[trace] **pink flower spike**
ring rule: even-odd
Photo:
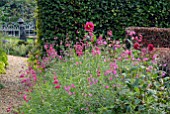
[[[110,81],[114,79],[112,78],[111,76],[109,79]]]
[[[140,44],[136,42],[133,47],[135,47],[133,48],[137,50],[140,49]]]
[[[24,79],[20,82],[22,83],[26,83],[27,81],[27,79]]]
[[[11,111],[11,107],[8,107],[7,110],[7,112],[10,112]]]
[[[112,31],[110,29],[108,32],[107,30],[107,35],[111,37],[112,35]]]
[[[75,88],[75,85],[73,84],[70,85],[72,86],[70,87]]]
[[[79,65],[79,62],[76,62],[76,65]]]
[[[22,78],[26,75],[22,74],[21,73],[20,78]]]
[[[53,83],[54,84],[58,84],[58,82],[59,82],[56,78]]]
[[[70,96],[74,94],[73,93],[69,91],[68,93]]]
[[[57,80],[57,76],[53,76],[55,77],[52,79]]]
[[[24,93],[23,99],[27,102],[28,102],[27,97],[26,93],[25,95]]]
[[[150,59],[146,58],[143,58],[143,61],[148,61]]]
[[[65,91],[69,92],[71,88],[70,86],[64,86]]]
[[[59,89],[60,87],[60,85],[55,86],[56,89]]]
[[[107,89],[110,87],[107,85],[104,87]]]
[[[108,43],[105,41],[102,43],[105,45]]]
[[[33,78],[34,81],[37,81],[37,77],[35,75]]]
[[[114,70],[111,72],[115,75],[118,73],[116,72],[118,71]]]
[[[153,51],[154,49],[154,45],[152,44],[148,44],[148,47],[147,47],[149,51]]]
[[[130,31],[129,33],[129,37],[130,35],[131,37],[137,33],[134,31]]]

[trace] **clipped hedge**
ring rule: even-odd
[[[170,27],[170,22],[168,18],[170,17],[170,2],[167,0],[137,0],[139,1],[131,0],[112,0],[111,2],[108,0],[51,0],[36,0],[38,5],[37,10],[37,20],[38,42],[39,44],[44,45],[44,42],[54,42],[54,37],[58,37],[58,41],[55,41],[58,45],[61,40],[64,42],[66,38],[67,33],[74,43],[77,37],[81,38],[84,34],[84,25],[87,21],[91,21],[96,24],[95,29],[96,34],[106,33],[107,30],[112,30],[114,35],[115,39],[119,38],[123,38],[125,33],[124,30],[125,28],[130,26],[159,27]]]
[[[155,47],[164,48],[170,48],[170,28],[162,28],[150,27],[152,28],[148,27],[129,27],[125,29],[127,30],[125,31],[135,31],[137,35],[138,34],[141,34],[143,37],[142,43],[145,47],[146,46],[149,44],[154,44]]]

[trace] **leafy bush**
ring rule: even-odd
[[[27,57],[29,53],[29,52],[33,47],[34,45],[31,43],[20,41],[14,42],[16,41],[7,41],[7,42],[2,44],[3,49],[4,47],[5,52],[11,55],[20,56]]]
[[[38,5],[37,12],[37,25],[39,41],[42,47],[46,42],[50,43],[54,41],[54,37],[58,37],[58,39],[55,43],[59,45],[61,40],[65,46],[66,35],[70,35],[69,36],[74,44],[77,40],[76,37],[81,39],[84,35],[84,24],[88,21],[92,21],[95,25],[95,30],[96,34],[106,34],[107,30],[112,30],[114,35],[113,36],[114,39],[118,39],[123,38],[125,33],[124,30],[125,28],[130,26],[149,27],[159,27],[161,28],[170,27],[170,23],[169,19],[170,15],[169,8],[170,10],[170,2],[167,0],[150,0],[152,1],[144,0],[135,1],[129,0],[112,0],[112,2],[105,0],[99,0],[101,1],[93,0],[88,0],[84,1],[78,0],[70,0],[72,1],[64,0],[59,0],[55,1],[51,0],[36,0]]]
[[[0,48],[0,74],[5,73],[5,68],[8,64],[8,59],[6,54],[2,48]]]
[[[28,91],[21,94],[26,102],[23,106],[19,107],[18,113],[25,113],[34,114],[38,113],[45,114],[49,113],[53,114],[60,113],[73,113],[78,114],[93,113],[97,114],[102,113],[112,114],[117,113],[148,113],[161,114],[170,112],[170,104],[168,100],[170,95],[170,89],[168,85],[169,77],[162,78],[162,71],[159,71],[157,65],[156,56],[154,53],[154,48],[151,43],[147,48],[143,48],[136,43],[141,43],[139,39],[132,41],[133,43],[129,51],[120,41],[110,40],[109,33],[105,41],[101,35],[94,43],[95,34],[91,33],[91,42],[77,42],[74,46],[74,48],[68,48],[64,53],[68,56],[62,57],[55,51],[53,43],[44,45],[44,49],[48,55],[37,61],[38,69],[34,70],[30,66],[26,73],[20,76],[24,85],[29,87]]]

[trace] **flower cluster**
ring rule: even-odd
[[[59,80],[58,80],[57,76],[53,76],[55,77],[52,79],[54,79],[53,84],[55,84],[55,88],[58,89],[62,86],[59,84]]]
[[[76,92],[71,92],[71,89],[76,88],[74,84],[72,84],[68,86],[64,86],[65,91],[70,95],[76,94],[74,93]]]

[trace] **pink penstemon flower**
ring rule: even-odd
[[[110,87],[107,85],[104,87],[107,89]]]
[[[154,45],[152,44],[148,44],[148,48],[147,46],[149,52],[153,51],[154,49]]]
[[[8,107],[7,110],[7,112],[10,112],[11,111],[11,107]]]
[[[150,59],[148,58],[143,58],[143,61],[148,61]]]
[[[71,84],[71,87],[73,88],[77,87],[73,84]]]
[[[98,83],[98,79],[97,79],[90,77],[87,79],[89,83],[89,85],[97,84]]]
[[[107,30],[107,35],[111,37],[113,36],[112,33],[112,31],[110,29],[108,32]]]
[[[92,54],[93,56],[98,55],[100,55],[101,54],[100,49],[101,48],[95,47],[96,48],[92,49]]]
[[[152,66],[149,66],[146,68],[146,72],[151,72],[153,68]]]
[[[61,86],[59,84],[55,86],[56,89],[60,89]]]
[[[53,77],[54,81],[53,84],[57,85],[54,87],[57,89],[61,88],[61,84],[60,86],[59,81],[57,78],[56,74],[54,72],[54,79]]]
[[[22,74],[21,73],[20,78],[22,78],[26,75]]]
[[[110,70],[106,70],[108,71],[105,71],[104,75],[106,76],[110,74],[112,71]]]
[[[94,24],[91,22],[86,22],[85,26],[85,30],[89,32],[93,32],[94,28]]]
[[[79,43],[76,43],[75,46],[76,53],[78,56],[82,56],[83,54],[84,45]]]
[[[136,42],[133,47],[135,47],[133,48],[137,50],[140,49],[140,44]]]
[[[110,81],[113,80],[112,75],[109,79]]]
[[[70,86],[64,86],[65,91],[69,92],[71,88]]]
[[[56,78],[53,83],[54,84],[58,84],[59,82]]]
[[[136,32],[134,31],[126,31],[128,35],[132,37],[134,35],[136,35]]]
[[[142,42],[143,36],[140,34],[137,40],[140,44]]]
[[[76,92],[71,92],[71,88],[75,88],[77,87],[73,84],[69,85],[71,86],[64,86],[64,90],[70,95],[74,95],[75,93]]]
[[[102,35],[101,34],[97,40],[97,45],[99,45],[99,46],[104,44],[103,41]]]
[[[98,68],[97,73],[98,78],[100,75],[100,70]]]
[[[27,102],[28,102],[27,95],[25,93],[23,96],[23,99]]]

